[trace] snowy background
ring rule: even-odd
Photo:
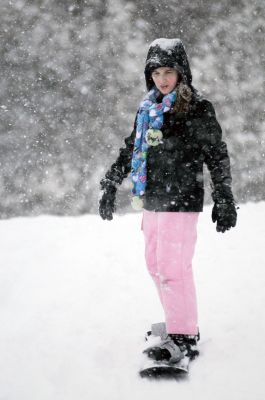
[[[97,400],[152,399],[170,398],[230,400],[263,400],[265,391],[263,366],[265,325],[264,316],[265,293],[264,252],[265,185],[264,178],[264,72],[265,68],[264,35],[265,10],[263,1],[232,0],[194,2],[151,0],[0,0],[0,72],[0,230],[1,252],[0,281],[0,400],[81,400],[89,398]],[[143,69],[148,46],[157,37],[182,38],[190,60],[194,86],[213,102],[231,157],[234,194],[240,206],[237,228],[223,234],[217,234],[210,218],[211,206],[207,205],[199,220],[199,236],[194,263],[199,305],[201,339],[200,346],[201,356],[192,363],[190,378],[182,382],[149,382],[138,378],[145,333],[153,322],[162,321],[163,315],[154,286],[146,270],[140,213],[132,213],[129,204],[129,183],[125,181],[118,194],[118,215],[110,222],[102,221],[97,214],[100,179],[115,159],[124,138],[130,134],[139,101],[145,91]],[[206,202],[210,199],[208,187]]]
[[[238,227],[224,234],[217,233],[210,219],[211,208],[207,206],[200,216],[198,228],[199,232],[194,264],[199,310],[199,321],[201,336],[200,346],[201,356],[191,364],[189,379],[181,382],[171,381],[152,382],[143,380],[138,374],[144,342],[144,335],[152,323],[163,320],[163,314],[154,285],[147,272],[144,259],[144,239],[140,228],[142,214],[121,216],[108,223],[95,216],[67,217],[42,216],[33,218],[14,218],[0,223],[1,257],[0,301],[1,311],[0,348],[0,398],[4,400],[88,400],[125,400],[167,399],[206,400],[263,400],[265,391],[264,370],[265,348],[264,344],[265,328],[264,312],[265,296],[264,245],[265,227],[260,222],[265,220],[265,202],[240,206]]]
[[[123,143],[123,139],[131,133],[136,110],[145,90],[143,70],[149,43],[158,37],[180,37],[184,43],[190,60],[194,86],[213,102],[230,152],[235,196],[239,202],[265,200],[264,162],[265,154],[264,131],[264,73],[265,67],[264,34],[265,9],[263,0],[224,0],[220,1],[204,0],[197,2],[146,0],[0,0],[0,35],[1,39],[0,58],[0,218],[7,218],[11,216],[44,214],[75,215],[97,212],[98,182],[117,156],[117,150]],[[119,192],[119,209],[126,213],[129,209],[129,185],[126,181]],[[207,192],[206,201],[210,198]]]

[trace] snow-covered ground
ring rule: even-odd
[[[264,252],[265,222],[265,202],[240,206],[238,226],[225,234],[217,234],[210,218],[211,207],[206,207],[200,218],[198,230],[198,241],[194,262],[199,308],[201,339],[201,356],[191,364],[189,379],[182,381],[148,381],[139,377],[138,372],[144,340],[144,334],[152,322],[162,321],[163,314],[153,283],[145,268],[143,236],[140,227],[142,214],[116,215],[112,222],[102,221],[98,216],[70,217],[43,216],[35,218],[22,218],[0,221],[1,262],[0,279],[0,400],[7,400],[125,400],[137,399],[234,400],[263,400],[265,395],[264,363],[265,355],[264,339],[265,335],[265,257]]]

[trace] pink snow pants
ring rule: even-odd
[[[192,263],[197,236],[197,224],[199,212],[156,212],[144,210],[143,213],[142,226],[145,242],[145,257],[148,270],[156,285],[161,302],[164,309],[167,333],[196,335],[198,333],[197,306],[196,294],[193,276]]]

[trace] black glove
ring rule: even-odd
[[[212,221],[215,222],[217,221],[216,228],[217,232],[224,232],[232,227],[235,227],[237,219],[237,213],[236,208],[234,202],[225,202],[221,203],[219,202],[215,202],[214,205],[212,212]]]
[[[117,189],[114,183],[108,179],[102,179],[100,182],[103,193],[101,198],[99,202],[99,213],[102,219],[112,220],[113,218],[113,214],[116,208],[115,205],[115,197]]]

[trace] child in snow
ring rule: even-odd
[[[214,202],[212,218],[218,232],[225,232],[236,225],[237,214],[231,187],[230,163],[226,145],[222,138],[221,128],[216,118],[214,108],[210,101],[201,96],[192,85],[192,76],[186,52],[180,39],[156,39],[149,47],[145,68],[146,85],[148,93],[140,103],[131,135],[125,139],[125,147],[121,148],[117,159],[100,183],[103,193],[99,206],[100,215],[104,219],[111,220],[115,207],[115,196],[117,187],[130,172],[132,180],[132,206],[136,209],[143,209],[142,228],[145,240],[145,254],[147,267],[156,285],[165,315],[165,335],[161,337],[161,344],[148,349],[148,355],[157,360],[173,360],[179,352],[186,354],[191,359],[198,355],[197,341],[199,337],[196,296],[192,268],[192,262],[196,241],[196,230],[199,213],[203,210],[204,191],[203,186],[203,163],[206,163],[211,175],[213,189],[212,196]]]

